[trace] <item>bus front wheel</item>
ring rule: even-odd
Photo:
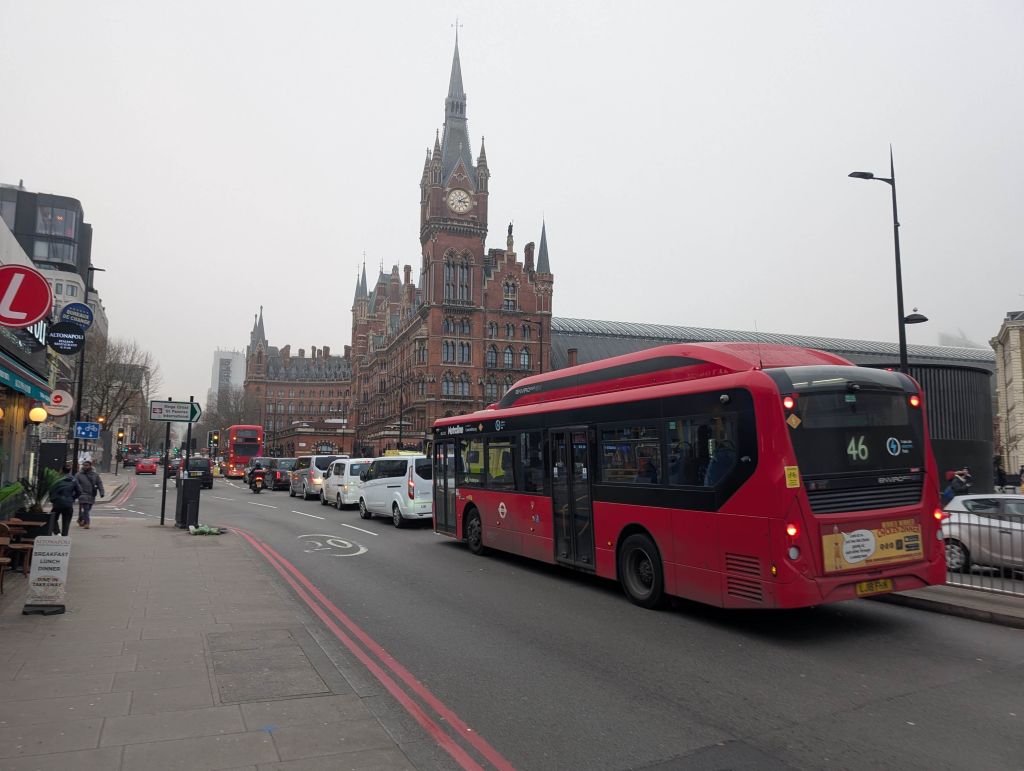
[[[621,584],[630,601],[642,607],[652,609],[660,606],[664,599],[664,576],[660,556],[654,543],[647,535],[638,533],[626,538],[620,548],[618,558],[618,571]]]
[[[475,555],[483,555],[485,551],[482,535],[482,525],[479,513],[476,509],[473,509],[467,514],[465,528],[465,537],[469,550]]]

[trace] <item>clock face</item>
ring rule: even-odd
[[[455,212],[460,214],[464,214],[469,211],[472,205],[470,197],[466,191],[459,189],[454,189],[447,195],[447,202],[449,207]]]

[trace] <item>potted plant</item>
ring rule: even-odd
[[[42,473],[33,480],[22,478],[20,483],[28,500],[27,511],[28,515],[36,515],[44,513],[44,504],[52,487],[61,477],[60,473],[52,469],[44,469]]]

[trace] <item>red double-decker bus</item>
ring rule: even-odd
[[[262,456],[264,445],[264,430],[262,426],[256,425],[235,425],[224,429],[221,433],[220,444],[224,461],[224,476],[239,478],[243,476],[245,467],[252,458]]]
[[[475,554],[494,548],[618,580],[631,601],[645,607],[659,606],[667,594],[732,608],[794,608],[943,583],[945,569],[937,479],[919,385],[903,373],[855,366],[841,357],[815,350],[773,345],[723,343],[669,345],[522,379],[489,409],[436,421],[433,431],[434,524],[438,533],[464,540]]]

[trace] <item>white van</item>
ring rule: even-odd
[[[339,510],[346,506],[358,504],[359,497],[360,474],[370,466],[372,458],[343,458],[333,461],[326,472],[320,494],[320,501],[322,505],[335,505]]]
[[[432,482],[430,458],[420,456],[385,457],[374,459],[360,477],[361,481],[358,500],[360,517],[368,520],[375,514],[391,516],[394,526],[400,528],[405,526],[407,520],[432,518]]]

